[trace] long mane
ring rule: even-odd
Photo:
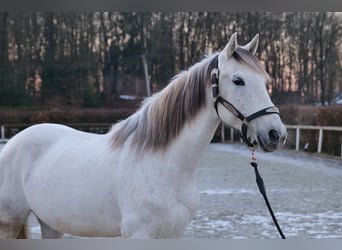
[[[132,136],[131,145],[141,152],[149,150],[155,151],[160,150],[165,150],[172,141],[178,136],[185,124],[193,120],[197,115],[206,105],[206,90],[210,83],[210,72],[211,68],[210,64],[215,55],[206,58],[174,77],[168,85],[160,92],[146,99],[139,110],[125,120],[113,126],[111,131],[112,135],[111,139],[111,143],[114,148],[120,148]],[[233,54],[233,58],[239,63],[245,64],[255,71],[264,75],[268,79],[268,75],[257,58],[248,51],[238,47]]]
[[[206,89],[210,84],[209,64],[213,57],[211,56],[194,65],[187,70],[182,72],[173,78],[169,84],[161,91],[146,99],[140,109],[134,114],[129,117],[125,120],[113,126],[112,131],[112,145],[116,148],[121,147],[129,137],[132,137],[131,144],[140,151],[152,150],[154,151],[161,150],[165,150],[170,143],[177,137],[186,123],[194,119],[196,116],[206,104]]]

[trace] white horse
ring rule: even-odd
[[[244,141],[251,146],[258,144],[265,151],[274,151],[284,144],[286,137],[286,130],[266,90],[265,83],[269,78],[255,55],[259,39],[258,34],[246,46],[238,46],[235,33],[230,39],[223,51],[208,57],[177,76],[160,92],[147,99],[136,113],[116,125],[105,136],[82,132],[62,125],[52,124],[43,124],[31,126],[14,136],[6,145],[0,155],[0,238],[22,237],[28,215],[31,211],[37,218],[41,226],[42,238],[60,238],[65,233],[87,237],[170,238],[181,237],[186,227],[193,217],[199,205],[199,196],[196,186],[196,167],[200,157],[206,149],[220,121],[241,130]]]

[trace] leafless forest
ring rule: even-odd
[[[314,12],[297,13],[225,12],[129,13],[89,13],[54,12],[14,13],[0,12],[0,106],[24,106],[67,105],[79,107],[102,107],[110,105],[120,94],[145,95],[143,59],[145,56],[152,90],[164,87],[174,75],[202,59],[205,55],[222,49],[233,32],[238,32],[238,42],[243,44],[250,40],[256,33],[260,33],[260,43],[257,54],[273,80],[268,87],[273,99],[279,104],[293,103],[304,104],[318,103],[329,104],[342,88],[341,58],[342,54],[342,13]]]

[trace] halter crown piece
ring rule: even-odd
[[[210,76],[211,74],[211,85],[214,101],[214,106],[218,117],[222,121],[219,114],[218,109],[218,104],[222,104],[225,108],[233,114],[239,119],[240,119],[242,123],[241,128],[241,137],[244,142],[249,147],[254,147],[253,143],[250,142],[247,137],[248,123],[257,118],[265,115],[276,114],[280,115],[277,107],[273,106],[265,108],[250,115],[246,117],[231,103],[221,96],[219,92],[219,79],[218,58],[217,54],[211,62],[209,69],[211,69]]]

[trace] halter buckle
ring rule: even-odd
[[[213,68],[211,71],[211,86],[214,100],[216,103],[216,100],[219,94],[219,88],[218,84],[219,80],[218,76],[219,72],[218,68]]]
[[[211,71],[211,80],[212,84],[218,84],[219,72],[218,68],[213,68]]]

